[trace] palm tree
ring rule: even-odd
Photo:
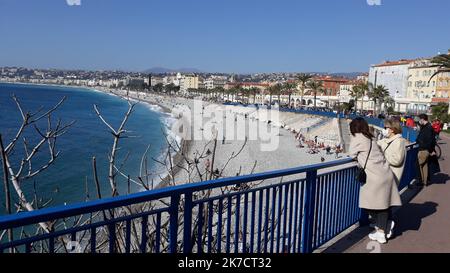
[[[278,83],[274,85],[274,94],[278,96],[278,105],[281,106],[281,97],[283,90],[283,84],[279,83]]]
[[[394,109],[395,103],[395,101],[390,95],[384,98],[385,110],[385,111],[389,113],[390,109],[389,111],[390,108]]]
[[[312,75],[303,73],[302,73],[297,76],[297,80],[300,85],[301,89],[301,105],[303,105],[303,99],[304,93],[306,86],[307,83],[312,79]]]
[[[355,102],[355,111],[357,111],[357,107],[358,99],[364,97],[364,96],[369,90],[369,85],[366,83],[361,82],[353,86],[352,90],[350,90],[350,96],[354,98]]]
[[[450,117],[448,113],[449,109],[449,105],[446,103],[439,103],[439,104],[433,107],[432,109],[433,119],[436,118],[437,118],[443,122],[445,123],[449,121],[449,117]]]
[[[312,80],[314,81],[310,81],[307,83],[307,87],[313,92],[314,96],[314,108],[316,108],[316,104],[317,94],[318,92],[322,92],[323,88],[323,83],[322,81],[318,81]]]
[[[235,93],[235,87],[233,87],[227,90],[227,97],[229,101],[232,101],[233,99],[233,97]],[[230,98],[231,95],[231,100]]]
[[[280,87],[276,85],[278,84],[270,86],[267,90],[270,96],[270,99],[269,104],[272,105],[272,97],[273,95],[277,95],[278,93],[278,87]]]
[[[383,103],[385,98],[389,96],[389,92],[387,88],[386,87],[382,85],[378,85],[369,92],[369,98],[371,98],[374,102],[374,116],[376,116],[377,112],[377,108],[381,108],[382,103]]]
[[[221,94],[222,96],[222,100],[224,99],[225,95],[225,89],[223,87],[219,86],[220,87],[215,87],[214,89],[217,94]]]
[[[295,83],[291,83],[287,82],[283,85],[283,93],[287,94],[289,96],[288,101],[288,105],[290,108],[291,102],[291,97],[293,93],[297,86]]]
[[[238,96],[240,96],[242,101],[245,102],[244,99],[246,99],[246,102],[249,103],[250,99],[250,95],[248,91],[250,89],[246,88],[241,88],[238,94]]]
[[[167,85],[164,88],[166,93],[172,94],[173,91],[177,92],[179,90],[179,86],[174,85],[176,84],[171,83]]]
[[[158,93],[162,93],[164,89],[164,85],[161,83],[156,84],[153,88],[152,88],[154,92]]]
[[[238,84],[236,85],[230,89],[228,90],[228,94],[231,95],[232,95],[232,101],[236,100],[236,97],[242,92],[242,88],[241,84]]]
[[[241,84],[237,84],[235,87],[234,93],[235,91],[234,97],[235,95],[235,100],[242,94],[244,90]]]
[[[450,72],[450,49],[448,54],[443,54],[436,56],[435,57],[431,59],[431,63],[438,65],[439,67],[438,71],[436,72],[431,76],[429,81],[431,81],[433,78],[439,74],[446,72]]]
[[[253,95],[253,103],[256,104],[256,95],[260,92],[259,88],[255,87],[251,87],[248,91],[248,95],[251,96],[249,95]]]

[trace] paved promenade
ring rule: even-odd
[[[395,213],[396,227],[395,237],[390,240],[388,244],[382,245],[370,241],[367,236],[371,231],[368,227],[358,228],[329,248],[324,252],[370,253],[368,252],[395,253],[432,253],[441,252],[450,253],[450,175],[450,135],[441,134],[441,140],[439,144],[442,150],[442,157],[440,163],[441,169],[441,173],[437,174],[432,177],[432,185],[419,191],[417,190],[409,190],[404,194],[404,198],[409,200]]]

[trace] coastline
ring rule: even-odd
[[[181,139],[178,141],[176,140],[180,148],[177,152],[171,155],[171,159],[173,163],[172,177],[176,177],[178,173],[181,169],[180,165],[183,159],[183,153],[187,153],[191,149],[192,141],[183,139]],[[177,119],[172,114],[170,109],[164,105],[155,101],[152,101],[137,97],[133,97],[130,93],[130,98],[146,104],[152,106],[157,106],[161,109],[160,113],[168,115],[172,118]],[[100,92],[113,95],[121,99],[126,99],[124,95],[119,92],[128,92],[124,90],[114,90],[103,88],[90,88],[84,87],[93,91]],[[162,188],[169,186],[171,179],[169,173],[166,173],[159,183],[155,185],[153,189],[157,189]],[[171,128],[166,127],[167,133]],[[151,109],[151,111],[156,111],[158,110]],[[135,92],[134,90],[129,93]]]
[[[120,94],[120,92],[127,92],[124,90],[115,90],[104,88],[98,88],[87,86],[62,85],[58,84],[29,83],[27,82],[10,82],[0,81],[0,84],[12,84],[16,85],[37,86],[44,86],[66,88],[81,89],[85,89],[91,92],[100,92],[105,94],[112,95],[120,99],[124,100],[126,99],[124,95]],[[171,155],[172,161],[174,166],[173,173],[174,178],[180,170],[180,167],[178,167],[183,159],[182,153],[188,151],[192,142],[180,138],[178,144],[180,148],[178,152]],[[168,118],[174,118],[169,108],[162,104],[157,102],[139,98],[134,97],[130,95],[130,98],[146,104],[150,106],[149,111],[159,112],[164,115],[168,115]],[[168,186],[170,180],[170,176],[167,172],[167,174],[163,174],[164,177],[154,187],[154,189],[162,188]],[[163,122],[166,128],[167,132],[171,129]],[[161,108],[157,110],[150,107],[155,106]]]
[[[320,117],[284,112],[280,112],[280,122],[270,124],[262,118],[258,118],[256,111],[248,107],[233,106],[227,108],[227,116],[229,112],[233,116],[242,118],[246,115],[251,119],[256,121],[260,126],[279,129],[277,137],[280,144],[275,151],[269,152],[261,150],[262,139],[251,141],[245,144],[241,139],[231,139],[217,145],[217,155],[214,162],[214,170],[225,168],[225,171],[220,173],[220,178],[263,172],[308,165],[321,162],[322,157],[327,161],[336,159],[334,155],[325,154],[324,150],[316,154],[309,154],[306,148],[299,147],[296,138],[296,133],[306,130],[326,138],[332,126],[332,119],[327,119],[323,124],[324,118]],[[186,140],[178,139],[180,149],[171,155],[173,167],[172,172],[174,184],[168,170],[163,170],[155,175],[155,180],[154,189],[165,187],[173,184],[177,185],[208,180],[210,173],[206,166],[206,157],[202,157],[198,170],[190,175],[184,170],[187,166],[187,162],[183,162],[186,156],[191,161],[203,151],[215,149],[209,140]],[[173,109],[179,106],[185,106],[189,108],[194,106],[194,100],[181,97],[164,96],[156,93],[147,93],[135,91],[119,90],[102,87],[72,86],[69,87],[82,88],[92,91],[99,92],[123,98],[128,95],[130,99],[136,100],[159,108],[150,110],[171,116],[168,118],[179,119],[171,114]],[[205,105],[218,106],[219,104],[204,101]],[[233,157],[233,153],[237,158],[228,164],[227,159]],[[247,146],[240,152],[242,145]],[[202,116],[203,122],[209,122]],[[336,125],[336,133],[339,130]]]

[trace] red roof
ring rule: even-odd
[[[349,79],[343,78],[339,78],[328,76],[324,76],[326,77],[315,77],[316,80],[327,82],[331,82],[346,83],[350,81]]]
[[[432,98],[432,102],[435,103],[442,103],[440,102],[444,103],[448,103],[450,100],[449,98]]]
[[[375,65],[373,66],[376,67],[393,66],[400,65],[404,65],[412,63],[415,60],[400,60],[398,61],[387,61],[381,64]]]

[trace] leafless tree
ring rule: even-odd
[[[44,112],[43,106],[35,112],[25,111],[17,97],[13,94],[12,98],[16,105],[20,113],[22,121],[20,126],[13,138],[5,147],[3,144],[3,139],[0,138],[1,147],[0,151],[3,164],[5,191],[7,203],[7,212],[11,214],[11,198],[9,188],[9,183],[11,183],[18,197],[18,210],[32,211],[36,209],[38,204],[29,201],[23,189],[22,183],[30,180],[50,167],[60,155],[60,151],[56,149],[57,138],[65,134],[69,128],[76,122],[74,121],[64,124],[59,118],[55,125],[51,115],[64,103],[66,97],[62,98],[56,105]],[[49,158],[48,161],[36,167],[32,164],[37,154],[47,145]],[[14,164],[11,157],[15,152],[17,145],[21,139],[23,146],[23,155],[19,164]],[[35,133],[40,139],[36,144],[31,145],[25,136],[25,131],[31,127],[34,128]],[[40,225],[45,232],[50,232],[52,228],[50,223],[40,223]],[[47,119],[47,126],[45,129],[39,128],[38,122]]]
[[[94,104],[94,110],[98,118],[103,122],[113,139],[112,144],[108,157],[108,179],[112,197],[120,195],[119,189],[124,187],[118,185],[119,178],[126,183],[127,193],[131,193],[131,183],[145,190],[152,190],[159,187],[176,185],[177,173],[184,173],[189,179],[184,183],[190,183],[220,178],[224,177],[230,162],[236,160],[247,144],[247,138],[243,143],[240,149],[232,153],[221,167],[216,163],[218,142],[217,135],[200,150],[190,153],[186,149],[187,145],[182,145],[165,135],[167,147],[163,159],[148,158],[149,145],[141,156],[138,177],[132,177],[122,168],[130,155],[128,153],[120,159],[117,153],[120,149],[121,140],[129,137],[129,132],[126,128],[137,102],[133,102],[127,95],[128,108],[118,128],[115,128],[101,112],[98,106]],[[42,115],[35,118],[36,114],[25,114],[18,100],[14,97],[24,121],[15,138],[2,151],[5,173],[4,179],[11,181],[20,199],[20,207],[30,211],[36,208],[37,197],[34,202],[28,201],[20,187],[20,183],[35,176],[49,167],[60,154],[56,150],[56,138],[64,134],[73,123],[63,125],[60,120],[54,127],[51,121],[51,114],[63,103],[64,99],[54,107]],[[140,252],[142,247],[143,232],[145,227],[146,244],[145,251],[155,251],[157,246],[161,252],[167,252],[169,248],[169,215],[165,213],[149,215],[143,218],[137,218],[130,221],[117,222],[112,230],[107,226],[102,226],[95,229],[83,230],[77,233],[76,239],[80,242],[81,252],[88,252],[93,248],[97,252],[108,252],[110,241],[109,233],[114,232],[114,248],[116,252],[126,252],[126,237],[130,236],[130,252]],[[81,227],[97,222],[111,220],[132,215],[138,215],[153,211],[170,206],[170,199],[166,198],[129,206],[126,206],[60,220],[53,223],[40,223],[41,228],[46,232],[50,232],[55,229],[62,230],[74,227]],[[203,242],[207,239],[207,228],[217,229],[221,226],[220,234],[224,234],[226,221],[235,221],[224,216],[219,222],[218,212],[228,210],[232,213],[228,217],[235,217],[238,213],[237,199],[232,198],[223,200],[220,205],[216,202],[210,203],[212,207],[205,206],[192,211],[192,247],[200,235]],[[42,140],[30,150],[28,142],[23,139],[25,156],[18,168],[14,169],[9,157],[17,141],[21,136],[25,128],[44,118],[48,119],[46,131],[33,126]],[[193,194],[193,200],[203,200],[245,191],[260,186],[264,181],[200,191]],[[39,168],[35,169],[31,163],[33,157],[45,143],[48,143],[50,156],[49,161]],[[178,248],[182,247],[185,196],[181,196],[178,205]],[[97,198],[105,198],[102,194],[102,178],[98,176],[97,166],[99,162],[93,157],[92,163],[93,175],[92,179],[95,185]],[[65,235],[60,237],[55,252],[68,252],[65,243],[72,240],[71,235]],[[161,166],[165,171],[168,177],[163,177],[149,170],[149,160]],[[34,252],[48,252],[49,246],[44,243],[32,245]],[[213,249],[217,250],[219,242],[225,245],[227,236],[223,236],[214,239],[211,243]],[[203,224],[201,236],[199,232],[200,221],[212,217],[211,228]],[[96,245],[91,247],[89,239],[92,232],[96,233]],[[89,197],[87,178],[85,182],[87,200]],[[22,229],[21,236],[33,236]],[[241,176],[242,168],[233,172]],[[255,160],[251,173],[255,170],[257,164]],[[210,164],[206,166],[205,161],[209,160]],[[232,230],[230,236],[236,236]],[[36,230],[36,235],[41,231]],[[26,166],[28,171],[24,173]],[[156,241],[160,242],[158,247]]]

